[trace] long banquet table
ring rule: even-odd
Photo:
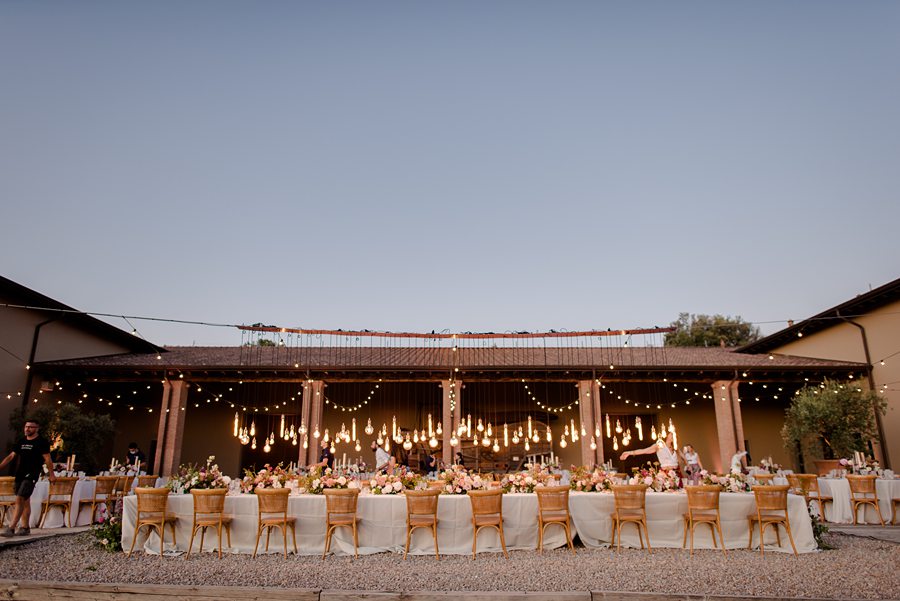
[[[401,495],[360,495],[358,505],[360,554],[403,551],[406,538],[406,499]],[[610,540],[610,516],[614,502],[612,494],[572,492],[569,498],[574,530],[587,547],[606,546]],[[471,503],[466,495],[440,495],[438,507],[438,537],[441,554],[470,554],[472,546]],[[651,545],[659,547],[682,547],[682,516],[688,505],[684,493],[647,493],[647,511]],[[537,499],[534,493],[504,494],[503,507],[505,541],[509,550],[532,550],[537,548]],[[289,498],[289,516],[297,518],[297,544],[300,555],[321,554],[324,548],[325,524],[325,497],[318,495],[296,495]],[[253,553],[257,525],[257,499],[251,494],[226,496],[225,513],[233,517],[230,553]],[[752,493],[726,493],[721,495],[721,515],[726,548],[746,547],[748,534],[747,515],[756,510]],[[190,537],[193,501],[190,494],[169,496],[169,512],[176,515],[177,546],[171,543],[171,531],[166,534],[166,550],[186,551]],[[789,515],[798,552],[812,552],[816,547],[808,514],[802,497],[789,495]],[[132,542],[136,517],[136,498],[132,495],[125,498],[122,543],[127,552]],[[420,555],[434,554],[431,532],[418,528],[413,535],[410,553]],[[337,555],[353,554],[353,543],[349,529],[341,528],[333,535],[332,550]],[[500,552],[500,542],[495,529],[483,529],[478,536],[478,552]],[[557,526],[549,526],[544,541],[545,549],[566,545],[563,530]],[[149,553],[158,553],[159,540],[155,532],[147,536],[144,528],[135,547]],[[707,526],[700,526],[696,531],[695,548],[712,548]],[[623,528],[622,546],[639,547],[633,525]],[[282,538],[276,529],[272,536],[269,553],[282,553]],[[204,550],[211,551],[215,546],[215,537],[207,534]],[[774,543],[774,533],[770,527],[766,535],[766,544]],[[258,552],[263,553],[264,536]],[[754,539],[754,547],[758,547],[758,534]],[[288,550],[294,551],[289,537]],[[195,540],[194,551],[200,545]]]
[[[849,481],[845,478],[832,478],[820,477],[818,479],[821,495],[832,497],[832,501],[825,504],[826,521],[836,523],[853,523],[853,513]],[[875,480],[879,509],[886,525],[892,517],[892,498],[900,498],[900,479],[896,478],[887,479],[879,478]],[[880,523],[873,505],[867,504],[859,508],[858,515],[858,523],[876,524]],[[818,512],[818,504],[814,502],[814,511]]]

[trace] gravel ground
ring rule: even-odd
[[[385,553],[358,557],[330,557],[324,562],[320,557],[267,555],[255,559],[247,555],[226,555],[221,561],[213,554],[160,558],[137,553],[130,559],[122,554],[111,554],[93,546],[89,533],[52,538],[0,551],[0,577],[9,579],[88,582],[258,586],[316,589],[411,591],[441,590],[456,591],[578,591],[587,590],[787,597],[900,599],[900,545],[839,534],[826,535],[835,550],[797,556],[786,554],[730,551],[727,559],[718,551],[700,550],[691,558],[685,550],[656,549],[651,556],[641,550],[624,549],[618,556],[611,551],[579,548],[577,558],[564,549],[543,552],[512,551],[508,561],[499,554],[480,554],[474,562],[470,556],[444,556],[439,562],[432,556],[411,556],[405,562],[401,555]]]

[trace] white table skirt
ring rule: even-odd
[[[828,478],[820,477],[818,481],[822,496],[832,496],[832,502],[825,504],[825,513],[826,521],[834,523],[853,523],[853,514],[849,482],[846,478]],[[891,517],[891,504],[893,498],[900,498],[900,478],[884,479],[879,478],[875,480],[880,513],[887,524]],[[858,517],[859,523],[880,524],[877,514],[872,506],[867,504],[859,509]],[[818,515],[818,504],[814,502],[814,510]]]
[[[611,493],[594,493],[572,492],[570,496],[570,509],[579,538],[588,547],[606,547],[611,542],[612,514],[614,510],[614,499]],[[662,493],[648,492],[646,499],[647,522],[651,547],[681,548],[684,533],[683,515],[687,510],[687,496],[683,493]],[[720,518],[726,549],[747,548],[749,531],[747,516],[755,512],[755,499],[753,493],[721,493],[720,498]],[[788,495],[788,512],[794,541],[799,553],[814,552],[816,547],[810,519],[802,496]],[[701,525],[695,529],[694,548],[713,549],[709,526]],[[622,547],[640,547],[636,526],[629,524],[622,528]],[[769,550],[775,543],[775,532],[770,526],[766,531],[766,545]],[[787,537],[782,535],[783,545],[781,551],[792,552]],[[758,529],[753,540],[754,548],[758,548]]]
[[[72,525],[83,526],[90,524],[90,501],[93,497],[95,486],[95,480],[83,479],[76,482],[73,493],[71,509],[73,518]],[[30,499],[31,509],[30,526],[34,528],[39,526],[41,508],[43,503],[47,498],[49,490],[49,480],[41,480],[36,483],[34,491]],[[44,528],[57,528],[65,526],[69,523],[64,519],[62,510],[58,508],[51,508],[44,524]],[[84,511],[80,511],[81,503],[87,503]]]
[[[401,495],[361,495],[358,502],[359,530],[359,553],[403,552],[406,540],[406,498]],[[471,501],[466,495],[440,495],[438,506],[438,539],[441,554],[470,554],[472,549]],[[538,538],[536,494],[506,494],[503,499],[504,534],[508,550],[536,549]],[[289,497],[288,514],[296,519],[298,552],[303,555],[321,554],[324,549],[325,527],[325,497],[320,495],[298,495]],[[230,553],[253,553],[257,527],[258,503],[254,494],[226,496],[225,514],[233,517]],[[187,550],[191,532],[193,500],[190,494],[169,496],[169,512],[176,515],[177,548],[171,544],[171,530],[166,531],[166,549]],[[124,504],[122,545],[126,552],[131,545],[136,517],[136,497],[128,496]],[[430,530],[419,528],[413,534],[409,553],[423,555],[435,553]],[[331,548],[336,555],[353,554],[352,534],[348,528],[338,528],[333,536]],[[501,552],[500,541],[496,529],[489,528],[479,531],[478,552]],[[563,529],[557,525],[546,528],[545,548],[555,548],[566,544]],[[146,527],[141,533],[135,548],[151,553],[159,552],[159,540],[155,532],[146,537]],[[282,537],[276,529],[272,535],[268,553],[279,553],[283,551]],[[215,537],[207,532],[204,550],[210,551],[216,546]],[[258,552],[263,553],[265,542],[263,535]],[[289,535],[288,550],[293,552],[293,545]],[[195,539],[194,550],[199,549],[199,541]]]

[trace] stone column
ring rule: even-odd
[[[448,380],[441,380],[442,394],[442,409],[441,420],[443,433],[442,436],[442,460],[445,465],[452,463],[454,450],[450,445],[450,439],[455,430],[458,420],[457,416],[458,412],[458,401],[457,382]],[[451,410],[451,404],[455,405]]]
[[[188,393],[188,383],[181,380],[170,381],[166,380],[163,385],[163,397],[161,405],[161,412],[156,455],[155,460],[155,469],[160,476],[168,476],[173,474],[179,466],[181,453]]]
[[[580,423],[586,430],[588,436],[582,436],[580,440],[581,446],[581,463],[589,467],[597,463],[597,450],[590,449],[590,443],[593,436],[594,422],[594,406],[592,384],[593,380],[578,381],[579,411]],[[598,451],[601,447],[598,444]]]
[[[713,395],[722,472],[728,471],[732,456],[739,451],[744,450],[744,440],[740,406],[738,399],[739,381],[716,381],[711,384]]]
[[[318,462],[319,452],[319,444],[324,433],[323,412],[325,395],[324,394],[325,385],[324,381],[314,380],[307,382],[304,386],[304,412],[309,411],[307,424],[309,441],[306,464],[309,465]],[[318,428],[321,436],[317,439],[313,437],[313,432]]]

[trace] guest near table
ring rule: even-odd
[[[625,451],[620,455],[620,459],[624,460],[631,456],[656,454],[661,468],[664,469],[677,470],[683,461],[679,451],[674,448],[674,438],[671,432],[667,436],[664,443],[659,441],[648,447],[631,451]]]
[[[50,454],[50,445],[48,441],[39,435],[40,423],[32,419],[27,421],[24,426],[24,438],[18,441],[14,447],[13,451],[0,462],[0,470],[14,459],[18,459],[18,463],[15,473],[15,508],[10,526],[0,531],[0,535],[8,537],[15,535],[30,535],[30,519],[31,511],[30,498],[34,490],[35,485],[42,472],[42,468],[46,465],[49,480],[53,483],[56,479]],[[20,528],[15,528],[21,519],[22,524]]]

